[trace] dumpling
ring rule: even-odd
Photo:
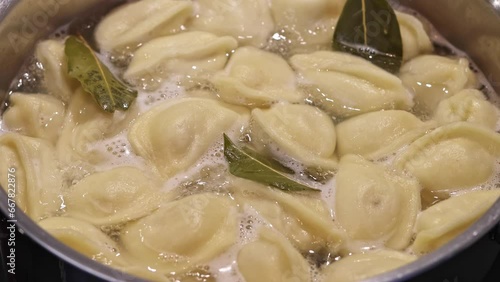
[[[10,104],[3,116],[3,123],[7,129],[32,137],[41,138],[55,144],[62,129],[65,115],[65,105],[59,100],[51,95],[39,94],[13,93],[10,97]]]
[[[131,254],[135,254],[140,264],[145,265],[162,273],[182,273],[209,261],[224,252],[235,243],[238,236],[238,223],[235,202],[226,196],[205,193],[193,195],[179,200],[166,203],[152,214],[126,226],[121,234],[121,241],[126,250]]]
[[[105,156],[92,146],[95,142],[103,140],[108,137],[112,137],[128,127],[138,114],[138,109],[135,103],[125,112],[118,111],[113,114],[105,112],[95,103],[91,95],[80,88],[72,98],[69,104],[60,137],[57,143],[57,152],[60,160],[64,163],[70,164],[81,161],[85,161],[93,164],[97,164],[105,160]]]
[[[485,128],[466,122],[459,122],[443,126],[429,133],[412,143],[395,161],[396,167],[401,170],[407,170],[417,178],[424,189],[433,192],[441,191],[447,192],[474,187],[487,181],[493,176],[496,160],[500,155],[500,134]]]
[[[387,171],[381,166],[365,160],[360,156],[348,155],[341,158],[339,170],[336,176],[335,205],[335,214],[339,224],[346,230],[348,236],[352,239],[366,242],[370,247],[373,241],[384,240],[385,246],[394,249],[401,250],[409,245],[417,214],[420,210],[420,188],[417,182],[413,179]]]
[[[46,40],[41,42],[36,46],[35,57],[39,60],[43,67],[44,73],[44,83],[48,93],[60,99],[64,102],[68,102],[73,94],[80,85],[77,80],[73,79],[68,75],[67,64],[64,41],[52,40]]]
[[[66,245],[74,249],[80,253],[94,260],[110,266],[118,266],[126,264],[120,254],[118,245],[101,231],[87,222],[69,217],[52,217],[47,219],[43,220],[38,223],[44,230]]]
[[[345,282],[355,282],[367,279],[367,278],[390,271],[415,261],[418,257],[400,252],[388,250],[378,250],[365,253],[355,254],[343,258],[333,263],[324,269],[323,273],[326,281]]]
[[[432,115],[439,103],[443,99],[448,98],[460,91],[467,88],[475,88],[477,85],[477,80],[475,75],[469,67],[469,61],[464,58],[453,59],[435,55],[422,55],[411,60],[404,64],[400,71],[400,77],[406,87],[414,91],[415,110],[422,115]]]
[[[257,282],[264,281],[285,282],[289,281],[300,282],[306,282],[311,281],[308,264],[302,256],[286,239],[267,228],[263,228],[260,232],[258,239],[243,246],[239,252],[237,258],[238,268],[246,282]]]
[[[481,190],[469,192],[449,198],[430,207],[421,213],[418,218],[416,224],[416,237],[411,249],[417,253],[426,253],[434,250],[442,246],[463,232],[486,212],[496,201],[500,196],[500,189],[492,190]]]
[[[432,43],[421,22],[415,17],[409,14],[404,13],[400,12],[396,12],[397,19],[399,24],[401,35],[403,43],[403,60],[406,61],[415,57],[420,54],[425,53],[430,53],[433,51],[433,47]]]
[[[291,53],[310,52],[331,47],[335,24],[343,6],[346,0],[271,0],[271,10],[277,26],[276,30],[279,30],[283,39],[288,42]]]
[[[315,104],[335,117],[344,118],[368,112],[393,109],[409,110],[413,105],[411,96],[407,92],[399,78],[363,59],[346,53],[325,51],[319,51],[314,53],[294,56],[290,59],[292,65],[305,80],[304,84],[310,84],[313,89],[310,95]]]
[[[283,101],[294,103],[302,101],[302,94],[297,90],[295,74],[286,61],[279,56],[253,47],[243,47],[238,49],[231,57],[225,70],[217,74],[211,81],[218,90],[218,94],[225,102],[250,106],[268,106],[274,102]]]
[[[273,154],[277,148],[281,149],[289,156],[299,161],[307,167],[318,167],[326,169],[335,169],[337,164],[334,154],[336,146],[336,135],[334,123],[330,117],[320,110],[312,106],[306,105],[300,105],[280,104],[265,110],[255,108],[252,112],[251,130],[252,134],[252,142],[261,150],[270,150]]]
[[[65,197],[66,214],[72,217],[84,220],[97,225],[108,225],[117,224],[137,219],[146,216],[158,208],[160,203],[166,196],[161,194],[159,190],[161,186],[160,183],[150,176],[138,169],[133,167],[118,167],[107,171],[94,173],[88,176],[69,189],[70,190]]]
[[[100,48],[105,51],[115,51],[129,47],[134,49],[141,44],[157,37],[168,35],[182,30],[183,25],[191,15],[193,10],[193,5],[191,1],[155,0],[143,0],[137,2],[126,4],[113,11],[102,20],[97,27],[95,33],[96,40]]]
[[[205,31],[221,36],[231,36],[237,39],[241,45],[251,45],[259,48],[264,46],[274,28],[274,24],[267,1],[268,0],[255,0],[251,1],[241,0],[196,0],[197,8],[197,12],[192,22],[191,29]]]
[[[186,98],[166,103],[160,104],[144,114],[133,124],[129,131],[128,138],[135,153],[149,161],[163,178],[168,178],[179,172],[188,168],[196,162],[217,140],[222,139],[223,133],[236,127],[241,128],[242,124],[249,118],[234,108],[228,108],[216,100],[197,98]]]
[[[169,36],[157,38],[150,41],[145,44],[136,51],[132,60],[124,75],[125,79],[136,84],[141,80],[160,80],[168,76],[171,72],[191,74],[206,71],[217,71],[223,69],[228,59],[227,53],[236,48],[237,44],[236,40],[229,36],[219,37],[210,33],[198,31],[191,31]]]
[[[440,102],[434,114],[433,119],[443,124],[461,121],[469,122],[477,125],[481,125],[494,130],[496,127],[498,119],[498,111],[494,105],[487,101],[481,91],[473,89],[467,89],[459,92],[453,96]]]
[[[230,181],[232,195],[242,208],[246,208],[250,207],[269,224],[284,236],[297,248],[301,251],[306,252],[310,250],[318,250],[325,249],[335,252],[343,241],[344,237],[344,233],[333,221],[330,210],[321,199],[304,195],[296,194],[292,196],[275,188],[270,188],[252,181],[233,177]]]
[[[397,110],[389,110],[363,114],[349,119],[340,123],[336,126],[337,138],[337,151],[339,156],[343,156],[347,154],[355,154],[360,155],[368,159],[377,159],[392,153],[415,140],[426,133],[426,131],[435,126],[434,122],[425,123],[409,112]]]
[[[63,203],[60,197],[61,193],[62,183],[60,171],[56,160],[53,146],[46,141],[41,139],[23,136],[13,133],[8,133],[0,136],[0,183],[9,195],[13,193],[12,189],[15,188],[15,199],[18,207],[22,210],[35,221],[51,216],[59,211]],[[15,179],[15,187],[12,187],[12,183],[7,179]]]
[[[72,98],[68,108],[60,138],[57,145],[58,154],[63,163],[70,163],[74,161],[85,159],[92,163],[98,162],[98,156],[91,152],[89,146],[91,143],[104,138],[105,133],[112,123],[112,114],[102,111],[92,99],[91,95],[80,88]]]

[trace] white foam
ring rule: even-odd
[[[127,132],[125,131],[111,138],[96,142],[89,146],[92,150],[98,151],[101,155],[105,156],[104,161],[96,165],[96,170],[101,171],[108,170],[115,167],[126,166],[131,166],[141,168],[147,167],[145,160],[138,156],[133,153],[131,146],[127,138]]]
[[[167,101],[171,101],[175,99],[179,99],[187,96],[184,88],[178,85],[174,78],[170,80],[165,80],[157,90],[151,91],[139,90],[138,96],[136,102],[139,107],[139,112],[143,113],[147,111],[153,107],[163,102]]]

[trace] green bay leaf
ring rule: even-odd
[[[230,173],[238,177],[243,178],[274,187],[286,191],[314,191],[318,192],[319,190],[300,183],[290,178],[286,173],[294,172],[291,169],[286,167],[274,160],[270,160],[254,151],[246,147],[242,149],[238,148],[225,133],[224,136],[224,155],[229,164]]]
[[[387,0],[347,0],[336,26],[333,41],[333,49],[339,51],[347,52],[364,58],[370,61],[376,65],[392,73],[397,73],[401,67],[403,54],[403,46],[399,24],[394,11]]]
[[[105,112],[113,112],[116,110],[127,110],[136,98],[138,93],[134,90],[130,88],[116,77],[102,61],[100,61],[96,54],[82,36],[69,36],[65,43],[65,52],[68,63],[68,74],[79,81],[86,92],[90,93],[94,99]]]

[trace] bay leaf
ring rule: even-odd
[[[242,149],[238,148],[225,133],[224,136],[224,155],[229,164],[230,173],[238,177],[250,180],[286,191],[314,191],[318,192],[319,190],[300,183],[290,178],[286,173],[290,172],[291,170],[274,160],[270,160],[249,148],[245,147]]]
[[[86,92],[90,93],[94,99],[104,111],[113,113],[116,110],[127,110],[131,105],[138,95],[137,91],[130,88],[116,77],[102,61],[98,57],[83,37],[70,36],[65,43],[65,52],[68,63],[68,74],[79,81]]]
[[[397,73],[402,65],[403,51],[403,46],[399,24],[394,11],[387,0],[347,0],[336,26],[333,41],[333,49],[339,51],[347,52],[364,58],[370,61],[374,64],[392,73]]]

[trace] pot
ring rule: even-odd
[[[394,5],[404,5],[414,9],[425,17],[453,44],[466,52],[484,73],[497,93],[500,93],[500,1],[496,0],[402,0],[393,2]],[[370,282],[394,281],[447,281],[451,282],[468,281],[480,281],[485,275],[500,251],[500,201],[498,201],[485,215],[462,234],[438,250],[420,258],[415,262],[388,273],[369,279]],[[0,100],[4,101],[10,84],[27,56],[33,49],[35,42],[69,20],[98,6],[101,11],[103,6],[114,5],[117,1],[88,0],[84,1],[70,0],[1,0],[0,5],[0,63]],[[80,254],[56,240],[43,230],[22,212],[18,210],[15,215],[15,224],[21,234],[27,236],[41,246],[76,268],[108,281],[143,281],[136,278],[98,263]],[[4,189],[0,189],[0,209],[4,214],[8,214],[7,196]]]

